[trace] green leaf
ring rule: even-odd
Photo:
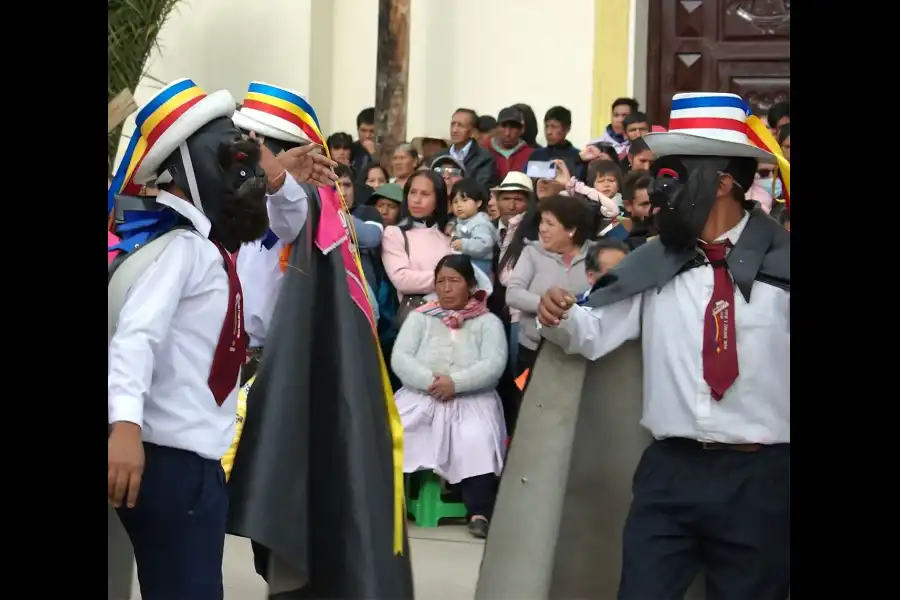
[[[135,90],[142,78],[148,57],[157,44],[157,37],[167,19],[179,0],[108,0],[108,102],[123,89]],[[108,173],[112,173],[112,168],[121,135],[121,126],[108,135]]]

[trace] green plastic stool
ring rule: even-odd
[[[408,511],[413,518],[417,526],[424,528],[434,528],[439,526],[439,520],[446,518],[464,518],[468,515],[464,503],[446,502],[442,501],[443,482],[439,476],[429,470],[413,474],[420,481],[417,498],[407,497]]]

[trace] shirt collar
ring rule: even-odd
[[[191,203],[160,189],[155,199],[157,203],[167,206],[189,220],[201,235],[208,238],[211,228],[211,223],[205,215]]]
[[[471,148],[474,141],[470,139],[468,143],[464,146],[462,150],[456,151],[452,143],[449,148],[449,154],[457,160],[462,161],[464,160]]]
[[[735,226],[716,239],[716,242],[723,242],[727,239],[734,246],[736,246],[739,238],[748,223],[750,214],[745,210],[741,219]]]

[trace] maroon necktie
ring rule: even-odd
[[[703,343],[703,377],[711,389],[712,396],[716,401],[721,400],[727,390],[735,381],[739,373],[735,333],[734,310],[734,286],[725,262],[726,250],[732,245],[727,241],[723,243],[709,244],[699,244],[713,268],[714,278],[714,286],[713,293],[706,310]]]
[[[214,243],[224,261],[228,279],[229,296],[228,307],[214,356],[208,383],[217,404],[221,406],[237,385],[240,369],[246,358],[247,338],[244,327],[242,290],[235,263],[237,254],[232,258],[220,244]]]

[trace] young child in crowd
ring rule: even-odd
[[[622,210],[623,202],[621,193],[622,183],[622,172],[620,167],[616,164],[610,161],[601,161],[590,164],[588,171],[588,180],[596,191],[613,201]]]
[[[456,221],[451,237],[451,250],[468,256],[474,265],[487,275],[491,275],[491,265],[495,246],[500,243],[497,229],[493,226],[487,213],[490,194],[485,187],[473,179],[465,178],[456,183],[451,190],[452,206]]]
[[[626,255],[629,251],[628,245],[617,239],[609,237],[600,237],[594,243],[585,257],[585,267],[587,279],[590,287],[577,299],[579,304],[586,302],[592,289],[598,280],[617,265]]]
[[[622,211],[622,197],[620,192],[622,185],[622,170],[615,162],[600,159],[592,161],[589,165],[587,172],[587,184],[578,180],[570,175],[568,168],[562,160],[553,160],[557,170],[557,181],[565,186],[566,193],[570,195],[577,194],[582,195],[595,203],[602,217],[608,219],[617,217]]]

